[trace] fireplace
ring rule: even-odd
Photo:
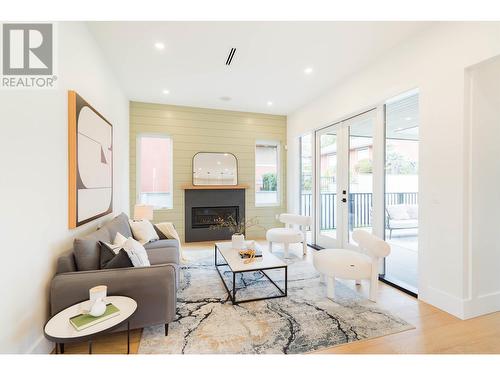
[[[230,217],[233,217],[235,219],[239,218],[239,206],[223,206],[221,207],[192,207],[191,224],[191,228],[209,228],[214,225],[216,225],[219,220],[226,220]]]
[[[232,232],[227,228],[220,228],[214,229],[209,227],[216,224],[216,219],[221,218],[226,219],[230,216],[234,217],[238,221],[245,217],[245,190],[236,188],[223,188],[211,187],[203,188],[197,187],[190,189],[185,189],[185,241],[189,242],[219,240],[226,240],[231,239]]]

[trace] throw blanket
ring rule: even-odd
[[[173,224],[169,222],[163,222],[155,224],[158,229],[159,230],[168,238],[172,238],[177,240],[179,244],[179,246],[180,258],[183,263],[187,260],[184,258],[183,249],[182,251],[181,241],[177,231],[176,230]]]

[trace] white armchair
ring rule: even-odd
[[[289,250],[289,245],[295,243],[303,243],[303,254],[307,254],[306,232],[306,228],[311,225],[311,216],[305,216],[285,213],[279,216],[279,220],[287,226],[284,228],[273,228],[268,230],[266,234],[266,238],[269,243],[269,251],[273,252],[273,242],[284,244],[284,255],[287,259]]]
[[[371,234],[362,230],[355,230],[353,233],[353,240],[358,243],[359,251],[344,249],[324,249],[319,251],[314,254],[313,263],[319,273],[322,280],[326,277],[327,285],[327,297],[334,300],[335,290],[335,278],[356,280],[356,284],[360,284],[360,279],[370,279],[370,286],[369,299],[376,303],[378,287],[378,273],[379,261],[390,254],[391,248],[386,242]]]

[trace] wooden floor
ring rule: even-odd
[[[385,284],[380,283],[378,305],[383,308],[400,317],[416,327],[415,329],[382,337],[345,344],[315,352],[320,354],[331,353],[351,354],[370,353],[374,354],[419,353],[485,353],[500,354],[500,312],[464,321],[432,306],[417,300]],[[126,354],[126,333],[115,333],[95,340],[93,346],[93,354],[107,354],[111,353]],[[78,344],[66,345],[65,353],[82,354],[87,352],[87,344]],[[131,353],[137,353],[140,340],[141,330],[134,330],[131,335]],[[212,248],[212,243],[195,243],[184,247],[192,249],[201,249]],[[359,293],[367,296],[368,286],[364,281],[361,286],[356,287]],[[308,260],[312,258],[310,254],[316,250],[309,249]],[[355,287],[353,282],[350,286]]]

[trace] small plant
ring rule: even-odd
[[[276,191],[277,189],[277,179],[276,174],[272,173],[267,173],[262,176],[263,182],[261,189],[261,191]]]
[[[216,230],[226,228],[233,234],[244,234],[247,229],[254,227],[261,227],[258,223],[257,218],[242,219],[238,220],[234,216],[229,216],[225,218],[220,217],[215,220],[216,224],[209,227],[212,230]]]

